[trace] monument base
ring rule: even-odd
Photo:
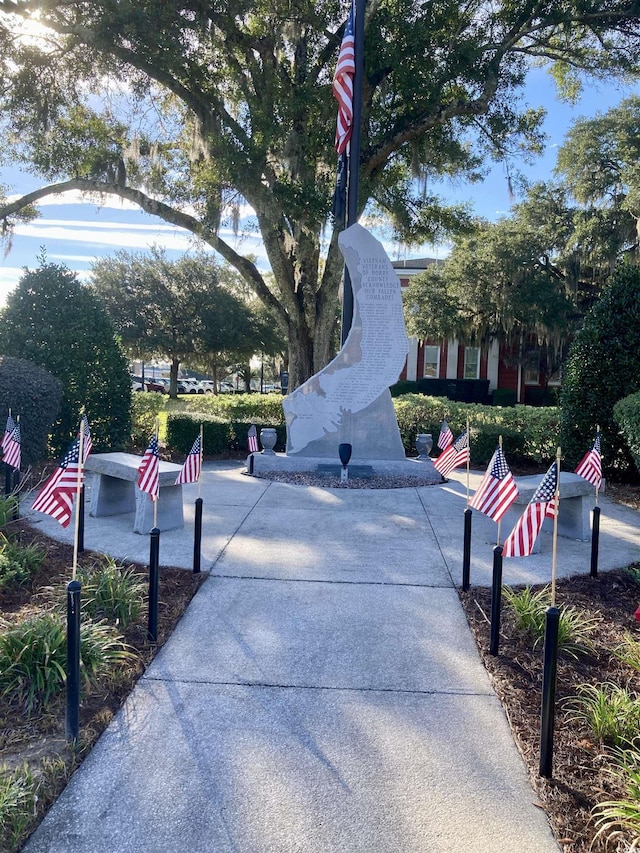
[[[412,458],[405,458],[401,460],[384,460],[353,457],[349,464],[349,472],[363,465],[372,470],[373,477],[395,477],[402,476],[415,481],[415,485],[433,485],[442,483],[443,479],[430,459],[420,460]],[[280,453],[272,455],[267,455],[256,452],[253,456],[253,474],[259,476],[277,472],[288,473],[304,472],[316,475],[319,465],[326,464],[326,458],[319,457],[315,458],[309,457],[289,456]],[[250,457],[247,461],[247,471],[251,470]],[[336,470],[341,467],[336,460]]]

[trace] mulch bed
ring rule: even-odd
[[[588,574],[559,581],[556,586],[557,604],[575,606],[587,616],[602,618],[595,632],[593,652],[576,660],[561,654],[558,659],[555,730],[553,746],[553,772],[551,780],[540,776],[540,721],[543,654],[542,644],[534,648],[532,639],[516,628],[513,616],[503,601],[499,655],[489,654],[491,594],[488,588],[473,588],[460,594],[463,607],[494,688],[503,705],[516,741],[529,770],[532,782],[564,853],[585,853],[589,851],[627,851],[633,839],[625,834],[607,847],[603,839],[593,841],[596,830],[591,818],[591,810],[599,802],[618,798],[624,793],[610,771],[611,763],[608,750],[594,738],[585,726],[571,718],[568,699],[577,694],[580,685],[611,682],[640,692],[640,675],[612,655],[611,651],[622,642],[625,633],[632,632],[640,641],[640,627],[633,615],[640,602],[640,587],[632,572],[618,569],[592,578]]]

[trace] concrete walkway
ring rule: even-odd
[[[471,636],[455,590],[460,581],[463,513],[466,503],[463,473],[446,485],[394,490],[330,490],[269,482],[247,477],[241,463],[209,463],[203,475],[203,567],[211,572],[177,628],[25,848],[26,853],[185,853],[511,853],[558,851]],[[638,514],[601,499],[601,570],[626,565],[640,557]],[[85,547],[147,563],[149,538],[132,533],[133,517],[86,518]],[[160,563],[191,567],[193,502],[198,488],[185,486],[185,529],[161,534]],[[489,584],[496,525],[474,512],[471,583]],[[551,572],[550,536],[544,532],[541,554],[505,562],[504,583],[547,581]],[[560,540],[557,573],[589,572],[590,544]],[[46,533],[70,540],[72,534],[40,514],[33,518]],[[503,522],[503,534],[510,531],[517,512]]]

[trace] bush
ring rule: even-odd
[[[515,406],[517,401],[517,397],[516,393],[513,389],[505,388],[496,388],[491,394],[493,406]]]
[[[6,590],[14,586],[24,586],[30,582],[44,561],[45,551],[36,545],[22,546],[7,539],[4,535],[0,533],[0,591]]]
[[[82,585],[81,600],[83,613],[93,620],[105,619],[123,629],[136,620],[143,614],[148,585],[144,577],[133,569],[120,566],[111,557],[104,557],[104,561],[96,563],[90,567],[81,567],[78,571],[78,579]]]
[[[229,448],[232,438],[231,424],[214,415],[194,412],[187,412],[178,414],[169,414],[167,421],[166,442],[168,446],[177,452],[185,454],[189,452],[195,439],[199,433],[201,424],[203,428],[203,454],[218,454],[226,452]]]
[[[163,395],[155,393],[146,393],[140,392],[132,394],[131,403],[132,418],[131,439],[134,444],[147,447],[150,436],[155,432],[155,422],[165,403]]]
[[[390,392],[392,397],[396,397],[411,393],[415,394],[419,392],[418,382],[410,380],[400,380],[389,387]]]
[[[63,383],[63,397],[59,412],[52,429],[51,446],[54,451],[64,450],[77,432],[80,409],[85,406],[91,427],[95,449],[123,448],[127,443],[130,435],[131,388],[127,360],[104,310],[92,292],[80,283],[75,274],[64,267],[43,262],[37,270],[25,272],[14,291],[9,296],[0,321],[0,352],[27,359],[47,369]]]
[[[633,458],[637,471],[640,472],[640,392],[630,395],[618,401],[613,408],[613,419],[618,426],[626,442],[628,448]]]
[[[48,436],[59,412],[62,395],[62,383],[49,372],[30,361],[6,355],[0,357],[0,428],[4,431],[8,410],[11,409],[14,419],[20,416],[22,468],[34,463],[46,456]]]
[[[487,465],[491,459],[498,445],[500,436],[502,435],[504,455],[510,463],[517,463],[525,460],[525,434],[494,424],[484,424],[481,429],[472,430],[470,443],[471,457],[474,463],[480,465]]]
[[[611,476],[625,479],[635,476],[632,456],[614,420],[613,409],[616,402],[640,389],[640,268],[624,264],[616,270],[600,299],[586,317],[583,326],[571,346],[565,371],[561,396],[561,442],[563,453],[571,467],[575,466],[593,443],[597,423],[601,427],[603,468]]]

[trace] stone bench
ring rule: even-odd
[[[149,495],[137,487],[138,471],[142,458],[133,454],[118,452],[111,453],[91,454],[84,465],[85,469],[97,475],[91,490],[90,516],[98,517],[135,512],[133,532],[147,535],[153,527],[154,507]],[[178,528],[184,525],[182,494],[182,486],[174,484],[182,466],[169,462],[159,461],[159,476],[160,494],[158,502],[157,525],[161,531]]]
[[[590,511],[595,503],[588,498],[595,497],[595,489],[593,485],[575,473],[567,472],[560,472],[558,527],[558,534],[570,538],[583,541],[589,540],[591,536],[591,526]],[[514,478],[519,490],[519,494],[514,502],[514,506],[527,505],[541,482],[544,475],[534,475]],[[551,531],[553,527],[553,519],[545,519],[543,530]],[[533,551],[540,552],[540,540],[537,538]]]

